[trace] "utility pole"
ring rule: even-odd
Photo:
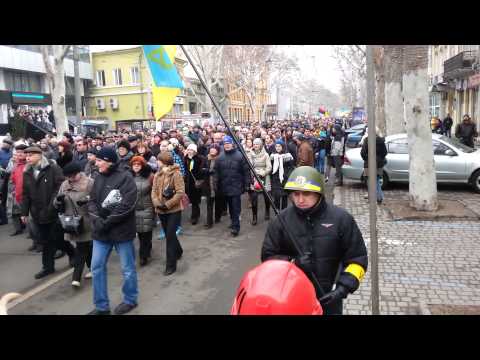
[[[378,248],[376,218],[376,209],[377,211],[376,200],[377,196],[376,191],[377,166],[376,163],[376,138],[375,115],[375,84],[374,61],[374,46],[367,45],[366,53],[367,77],[367,101],[368,123],[368,186],[369,208],[370,236],[371,282],[371,293],[372,315],[380,315],[379,306],[379,286],[378,263]]]
[[[82,130],[81,122],[82,108],[80,89],[80,85],[79,64],[79,52],[78,45],[73,45],[73,49],[74,71],[74,84],[75,98],[76,120],[76,124],[78,129]]]

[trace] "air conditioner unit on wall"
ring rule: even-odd
[[[110,105],[112,109],[118,109],[118,99],[114,98],[110,98]]]
[[[99,110],[104,110],[105,108],[105,104],[104,99],[98,98],[97,100],[96,98],[96,103],[98,111]]]

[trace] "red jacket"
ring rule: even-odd
[[[21,204],[23,196],[23,174],[26,163],[19,163],[17,164],[16,164],[12,171],[11,176],[11,180],[12,182],[15,186],[15,199],[18,204]]]

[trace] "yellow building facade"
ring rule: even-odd
[[[257,122],[261,122],[265,119],[262,118],[263,109],[268,103],[268,94],[266,81],[262,80],[258,84],[256,91],[257,95],[255,107],[255,117],[252,113],[248,98],[244,90],[234,91],[234,87],[227,85],[227,90],[229,94],[228,113],[229,119],[235,124],[241,124],[255,120]]]
[[[139,46],[134,48],[94,53],[92,55],[92,64],[94,80],[94,84],[89,90],[86,100],[87,115],[85,119],[92,121],[105,121],[110,130],[132,130],[144,128],[155,128],[155,120],[152,115],[152,98],[151,91],[153,83],[148,66],[141,47]],[[184,91],[173,104],[171,113],[180,113],[185,110]],[[181,78],[186,61],[176,57],[175,62]]]

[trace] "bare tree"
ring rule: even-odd
[[[252,122],[258,122],[257,115],[257,110],[259,105],[259,98],[266,93],[266,76],[268,61],[272,55],[274,47],[266,45],[227,45],[225,48],[225,64],[226,76],[228,83],[233,85],[233,90],[229,92],[229,96],[234,91],[244,90],[252,116]]]
[[[227,96],[219,97],[216,90],[219,87],[223,87],[224,74],[223,70],[224,66],[224,62],[223,58],[224,52],[224,45],[188,45],[186,48],[195,64],[209,91],[217,98],[218,104],[221,107],[227,98]],[[196,93],[194,86],[189,82],[187,78],[184,78],[185,83],[190,89],[195,97],[206,110],[208,113],[213,113],[214,106],[208,98],[204,98]]]
[[[390,135],[405,132],[405,123],[403,98],[402,87],[403,65],[403,56],[404,46],[384,45],[384,53],[385,89],[385,109],[386,109],[385,113],[386,135]]]
[[[385,75],[384,46],[375,46],[373,49],[375,76],[376,85],[375,88],[375,113],[376,125],[380,130],[382,134],[386,134],[385,113]]]
[[[409,186],[410,206],[423,211],[435,211],[438,207],[436,175],[433,153],[432,136],[430,127],[428,106],[429,102],[427,67],[428,63],[428,45],[410,45],[404,47],[403,70],[403,90],[409,153]]]
[[[42,54],[51,95],[52,95],[52,104],[55,121],[57,136],[60,138],[64,132],[69,131],[65,102],[65,82],[64,59],[72,45],[41,45]],[[49,50],[51,47],[53,54],[53,59],[49,55]]]
[[[341,93],[343,97],[343,101],[351,107],[359,105],[365,105],[366,79],[366,60],[365,45],[341,45],[339,46],[333,46],[333,57],[337,62],[337,66],[342,75],[341,80]]]
[[[280,46],[275,46],[271,56],[267,61],[268,65],[268,75],[269,79],[268,88],[276,90],[277,114],[278,112],[278,107],[280,90],[287,91],[293,87],[295,82],[299,77],[299,69],[297,57],[294,55],[289,55],[282,51]],[[266,107],[264,107],[262,114],[262,119],[265,119]]]
[[[340,97],[336,94],[326,88],[322,85],[318,83],[317,79],[308,79],[310,80],[298,81],[297,83],[296,92],[298,97],[300,101],[309,104],[309,110],[316,113],[319,106],[325,106],[327,110],[332,111],[340,107],[341,103]]]

